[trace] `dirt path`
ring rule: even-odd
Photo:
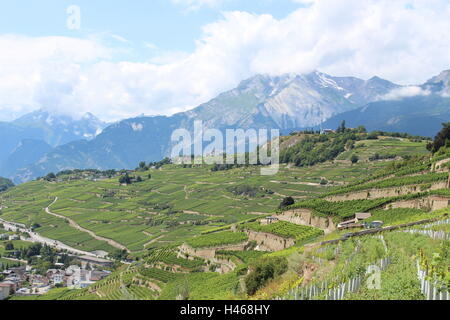
[[[272,180],[274,181],[270,181],[270,182],[278,184],[293,185],[299,185],[316,186],[323,186],[319,183],[305,182],[294,182],[278,181]]]
[[[156,242],[164,236],[162,235],[150,241],[145,244],[144,243],[144,248],[146,248],[151,244]]]
[[[185,196],[185,200],[188,200],[189,198],[189,193],[187,189],[188,189],[188,187],[186,184],[184,187]]]
[[[130,250],[123,245],[111,239],[99,236],[93,232],[89,230],[82,227],[73,220],[67,217],[54,213],[50,211],[50,206],[52,206],[58,200],[57,196],[54,201],[47,207],[45,208],[45,212],[51,215],[68,221],[70,226],[80,231],[87,233],[95,239],[100,241],[104,241],[108,243],[110,245],[121,250],[125,250],[130,253]]]

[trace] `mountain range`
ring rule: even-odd
[[[421,90],[417,95],[378,101],[372,102],[360,108],[339,114],[330,118],[322,124],[322,127],[329,128],[336,128],[344,119],[349,127],[354,127],[363,125],[369,130],[380,130],[394,132],[406,132],[415,135],[433,137],[441,128],[443,123],[450,121],[450,69],[434,77],[421,86],[415,87]]]
[[[2,176],[13,176],[16,170],[32,164],[54,148],[76,140],[84,139],[87,140],[92,139],[102,131],[108,125],[89,113],[79,119],[75,119],[66,115],[56,115],[44,110],[37,110],[21,117],[11,122],[0,122],[0,135],[2,139],[0,146],[0,172]]]
[[[205,127],[223,130],[230,128],[273,128],[286,132],[319,126],[335,128],[344,119],[350,126],[365,125],[370,129],[401,131],[429,136],[439,131],[440,123],[448,121],[450,109],[449,87],[450,71],[445,71],[419,87],[421,95],[385,100],[388,94],[406,88],[389,81],[376,77],[366,80],[350,77],[334,77],[317,71],[306,75],[288,74],[280,76],[258,75],[243,81],[234,89],[223,93],[192,110],[170,116],[140,117],[121,121],[108,126],[93,116],[87,115],[78,121],[64,116],[56,117],[42,110],[25,116],[11,123],[0,123],[0,134],[8,135],[8,143],[0,149],[0,175],[8,177],[19,183],[53,172],[77,168],[113,169],[134,168],[139,161],[156,161],[170,154],[172,132],[177,128],[193,129],[194,120],[202,120]]]

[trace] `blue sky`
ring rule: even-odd
[[[240,81],[258,74],[280,75],[286,73],[302,74],[317,70],[336,76],[354,76],[366,79],[377,76],[405,85],[420,84],[450,67],[450,0],[183,0],[17,0],[1,2],[0,7],[0,121],[11,120],[33,110],[42,109],[77,116],[90,112],[109,122],[139,115],[168,115],[191,109],[238,85]],[[81,29],[74,30],[67,28],[67,8],[72,5],[80,7]],[[413,88],[409,93],[418,92]]]
[[[215,1],[211,4],[199,5],[189,4],[189,0],[182,0],[178,3],[174,0],[134,0],[130,1],[114,0],[16,0],[2,3],[0,13],[0,29],[2,33],[22,34],[30,36],[52,36],[83,37],[93,34],[104,34],[103,41],[108,42],[111,46],[124,44],[116,43],[118,38],[108,38],[107,35],[118,36],[129,41],[126,46],[133,48],[127,52],[127,59],[131,61],[145,60],[161,51],[177,51],[190,52],[195,50],[195,41],[201,36],[203,26],[218,20],[222,17],[222,13],[228,11],[243,11],[256,14],[270,14],[276,18],[283,18],[303,5],[290,0],[237,0]],[[70,5],[78,5],[81,11],[81,30],[69,30],[66,26],[66,21],[68,17],[66,10]],[[121,56],[116,58],[126,58]]]

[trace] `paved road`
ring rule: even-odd
[[[0,221],[6,228],[29,234],[30,238],[25,240],[32,242],[36,242],[48,245],[57,249],[62,250],[66,250],[71,253],[79,255],[86,255],[94,257],[98,257],[98,256],[90,252],[85,251],[74,248],[67,245],[59,241],[52,239],[44,237],[35,232],[30,229],[22,227],[23,225],[12,222],[10,222],[0,218]]]

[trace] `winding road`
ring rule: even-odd
[[[25,241],[42,243],[60,250],[65,250],[68,252],[79,255],[85,255],[93,257],[99,257],[91,252],[84,251],[74,248],[56,240],[44,237],[29,229],[23,227],[19,224],[7,221],[0,218],[0,221],[5,227],[7,229],[13,230],[29,234],[30,238],[25,240]]]
[[[59,218],[64,219],[68,221],[70,226],[80,231],[84,232],[88,234],[95,239],[100,241],[104,241],[108,243],[110,245],[121,250],[126,250],[129,254],[130,250],[128,248],[121,244],[111,239],[99,236],[90,230],[86,229],[82,227],[73,220],[69,218],[62,215],[57,214],[50,211],[50,207],[54,204],[55,204],[58,199],[58,197],[56,197],[54,201],[47,207],[46,206],[45,211],[46,213]]]

